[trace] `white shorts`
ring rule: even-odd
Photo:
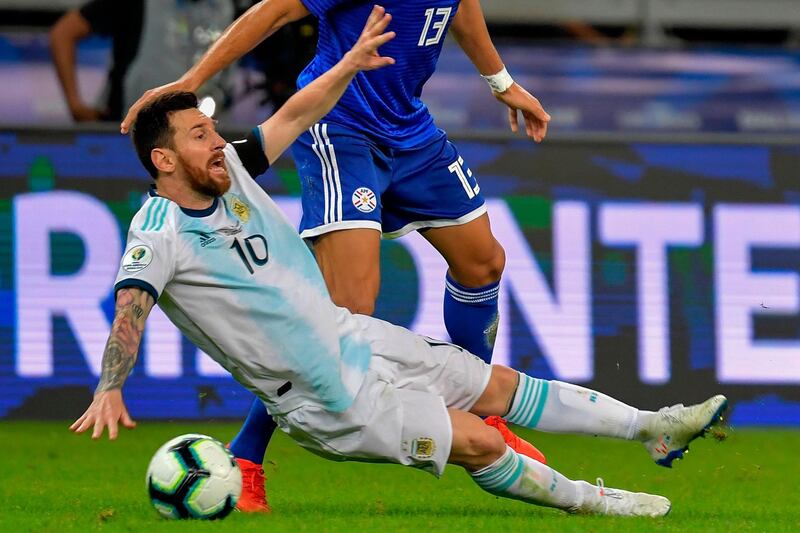
[[[342,461],[349,460],[397,463],[423,469],[437,476],[442,475],[449,456],[452,443],[452,427],[447,407],[469,410],[483,393],[491,375],[491,367],[476,356],[457,346],[418,335],[389,323],[375,320],[371,327],[379,328],[378,340],[372,342],[373,358],[363,383],[352,405],[343,412],[332,412],[317,404],[310,404],[274,417],[280,428],[305,448],[328,459]]]

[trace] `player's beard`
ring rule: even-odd
[[[192,164],[178,154],[178,158],[186,174],[190,186],[194,191],[210,197],[214,197],[221,196],[230,189],[231,181],[226,168],[223,177],[213,177],[209,169],[210,159],[203,168]]]

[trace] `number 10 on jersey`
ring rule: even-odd
[[[247,269],[251,275],[254,274],[254,265],[258,267],[265,265],[268,261],[269,253],[266,239],[261,234],[256,234],[243,239],[235,238],[233,243],[230,248],[235,250]]]

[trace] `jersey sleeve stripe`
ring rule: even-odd
[[[160,231],[163,227],[164,223],[166,219],[166,214],[168,210],[169,206],[169,202],[165,199],[164,204],[162,209],[159,214],[159,219],[157,225],[154,229],[154,231]]]
[[[152,230],[155,225],[158,215],[162,207],[165,200],[161,198],[158,198],[153,201],[153,206],[151,211],[148,215],[147,223],[143,226],[142,231],[148,231]]]
[[[149,283],[140,279],[130,278],[121,280],[114,285],[114,295],[120,290],[124,288],[138,288],[147,292],[152,296],[155,302],[157,302],[159,295],[157,290]]]
[[[157,203],[157,200],[153,200],[148,207],[146,216],[145,221],[142,226],[140,230],[145,231],[148,226],[152,216],[154,208]]]
[[[153,215],[147,226],[143,227],[143,231],[156,231],[159,227],[159,223],[163,223],[163,217],[167,208],[168,200],[162,198],[156,200],[157,204],[153,211]]]

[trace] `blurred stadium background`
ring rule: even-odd
[[[511,74],[541,100],[554,119],[548,139],[540,146],[507,132],[504,112],[458,47],[448,41],[435,74],[422,95],[440,124],[456,140],[489,200],[492,223],[509,256],[501,300],[502,316],[496,359],[540,376],[587,384],[649,409],[723,392],[733,400],[732,425],[800,426],[800,30],[800,9],[796,0],[493,0],[483,3],[491,31]],[[139,206],[149,181],[115,122],[73,124],[49,55],[48,29],[65,10],[83,4],[72,0],[0,0],[0,419],[70,419],[80,414],[91,398],[113,309],[112,286],[129,221]],[[180,419],[244,417],[251,397],[155,312],[126,394],[129,410],[137,418]],[[384,243],[383,280],[377,315],[436,337],[446,337],[440,314],[445,265],[421,239],[412,236]],[[253,57],[235,68],[232,106],[221,118],[230,138],[266,117],[272,104],[263,93],[265,70]],[[100,98],[110,61],[110,40],[94,36],[80,43],[77,58],[79,85],[87,100]],[[290,156],[259,180],[295,220],[299,216],[298,181]]]

